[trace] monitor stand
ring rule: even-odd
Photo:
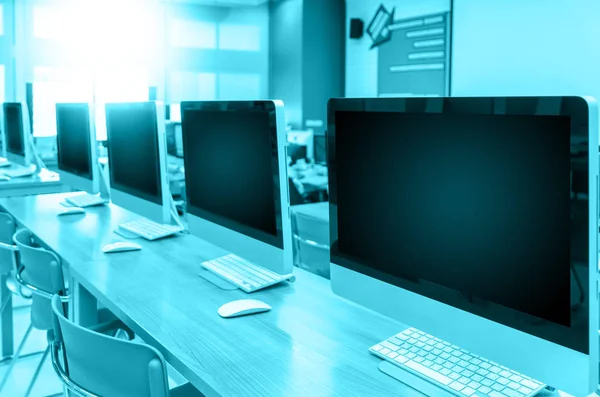
[[[227,291],[230,291],[238,289],[238,287],[219,276],[207,270],[202,267],[199,273],[200,277],[201,277],[220,288]]]

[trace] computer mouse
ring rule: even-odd
[[[58,216],[71,215],[81,214],[85,214],[85,210],[83,208],[77,207],[69,207],[65,209],[57,214]]]
[[[5,175],[0,175],[0,181],[10,181],[11,179],[11,178]]]
[[[264,312],[271,310],[271,306],[261,301],[252,299],[243,299],[241,300],[237,300],[227,303],[223,305],[218,309],[218,313],[221,317],[228,318],[235,317],[257,313]]]
[[[141,250],[142,248],[140,245],[134,242],[124,241],[120,241],[122,242],[117,242],[108,244],[103,247],[103,253],[110,253],[125,252],[130,251]]]

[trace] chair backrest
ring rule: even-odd
[[[52,307],[55,341],[61,343],[66,354],[66,371],[70,379],[77,384],[92,393],[100,396],[121,397],[169,397],[167,370],[166,363],[160,352],[150,346],[116,338],[102,334],[80,326],[66,318],[64,308],[59,296],[55,296],[52,301]]]
[[[57,255],[52,252],[45,249],[37,244],[32,234],[27,229],[23,229],[15,233],[13,239],[19,250],[20,266],[24,268],[22,275],[23,280],[33,286],[51,294],[65,294],[66,290],[62,270],[61,263]],[[33,293],[31,311],[31,322],[34,327],[41,330],[48,330],[52,328],[51,305],[50,299],[34,294]]]
[[[0,268],[0,274],[5,274],[11,272],[14,268],[14,251],[2,245],[4,244],[12,246],[14,244],[12,238],[16,230],[16,224],[12,216],[7,213],[0,212],[0,244]]]
[[[315,203],[292,208],[292,226],[295,243],[295,264],[299,267],[311,272],[327,278],[330,277],[329,229],[328,212],[328,203]]]

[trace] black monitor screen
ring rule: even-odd
[[[156,106],[153,102],[145,102],[141,103],[115,103],[106,105],[106,119],[110,177],[110,187],[157,204],[162,204],[162,187],[160,181],[160,168],[157,125]]]
[[[182,103],[182,118],[186,187],[189,213],[270,244],[282,248],[281,214],[277,145],[277,136],[274,105],[270,102],[221,102],[197,103]]]
[[[392,111],[394,102],[372,100],[360,110],[330,108],[329,160],[330,164],[332,220],[332,262],[342,265],[459,308],[583,352],[587,351],[588,304],[584,298],[588,293],[588,270],[587,105],[583,101],[584,113],[574,113],[578,98],[550,98],[549,107],[555,110],[540,114],[545,101],[528,113],[523,106],[509,106],[520,101],[512,98],[497,114],[493,110],[468,113],[468,107],[454,106],[463,103],[460,99],[404,100],[398,111]],[[576,188],[575,179],[587,181]],[[410,105],[423,103],[422,111]],[[480,98],[490,104],[493,99]]]
[[[56,104],[58,163],[59,169],[91,180],[93,178],[92,171],[92,163],[90,135],[90,114],[88,104],[82,103],[76,104]]]
[[[3,107],[4,113],[4,125],[6,140],[6,148],[9,153],[20,156],[24,156],[25,154],[24,129],[22,117],[22,107],[20,103],[4,103]]]

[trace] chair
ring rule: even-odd
[[[52,342],[52,359],[53,367],[66,388],[80,396],[91,397],[105,396],[118,397],[202,397],[203,395],[188,383],[169,391],[166,362],[160,352],[150,346],[116,338],[103,334],[104,327],[85,328],[74,323],[65,317],[65,308],[60,296],[55,296],[52,302],[52,309],[54,325],[54,338]]]
[[[20,288],[24,288],[32,292],[31,323],[10,364],[8,370],[0,384],[0,393],[4,387],[29,335],[33,328],[44,331],[50,331],[53,327],[51,312],[51,298],[56,294],[60,294],[63,300],[68,300],[60,261],[57,255],[43,248],[35,242],[34,238],[28,230],[22,229],[14,234],[13,239],[18,249],[20,260],[15,271],[15,279]],[[45,350],[26,392],[25,397],[29,396],[50,350],[48,346]]]
[[[295,265],[311,272],[329,279],[330,275],[329,232],[328,209],[328,203],[313,203],[292,207],[292,228],[294,241],[295,251],[294,259]]]
[[[290,198],[290,204],[291,206],[303,204],[305,202],[303,188],[302,184],[294,178],[288,177],[289,192]]]

